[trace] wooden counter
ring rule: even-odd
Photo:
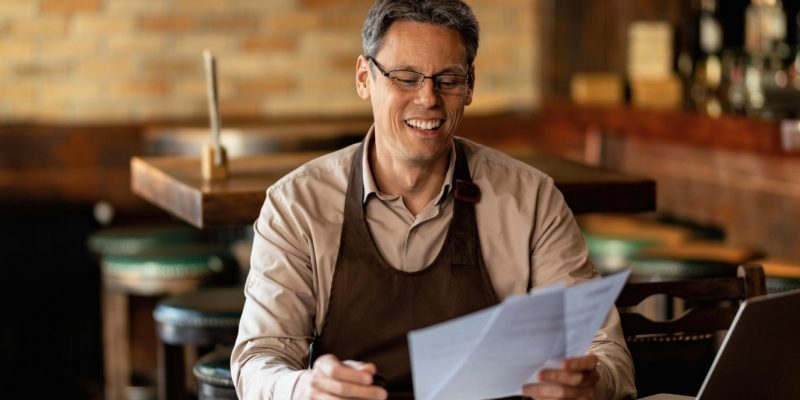
[[[305,162],[323,153],[286,153],[235,158],[229,161],[230,177],[227,181],[208,183],[201,178],[200,159],[180,157],[134,157],[131,161],[131,185],[133,192],[154,204],[199,228],[227,225],[240,225],[253,223],[259,214],[265,195],[266,188],[290,171]],[[650,211],[655,209],[655,184],[653,180],[609,171],[580,164],[561,157],[542,153],[528,153],[517,157],[552,176],[574,213],[601,211],[628,212]]]

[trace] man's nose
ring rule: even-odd
[[[417,89],[415,97],[415,103],[426,108],[430,108],[438,105],[441,100],[440,94],[438,92],[435,86],[435,80],[430,78],[425,77],[419,89]]]

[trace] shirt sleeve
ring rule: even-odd
[[[242,399],[290,399],[297,381],[306,366],[315,313],[315,299],[313,287],[308,235],[303,233],[299,223],[276,194],[269,190],[258,220],[254,223],[254,238],[250,269],[244,289],[246,299],[241,318],[238,335],[231,357],[231,373],[238,396]]]
[[[565,202],[562,195],[555,187],[552,180],[548,179],[540,186],[531,246],[531,278],[534,287],[540,287],[563,281],[568,285],[599,276],[588,257],[588,250],[584,239],[571,212]],[[597,333],[589,350],[598,357],[598,373],[600,377],[597,387],[596,399],[619,399],[629,397],[635,397],[636,393],[633,377],[633,363],[625,342],[616,308],[612,307],[603,325]]]

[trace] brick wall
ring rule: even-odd
[[[360,28],[370,2],[365,0],[1,0],[0,5],[0,122],[32,120],[78,122],[107,121],[140,121],[158,118],[183,118],[204,117],[207,108],[201,52],[207,47],[218,57],[221,113],[223,117],[368,114],[370,105],[357,97],[354,88],[355,57],[360,53]],[[539,88],[537,62],[538,44],[534,41],[538,2],[527,0],[469,0],[482,24],[482,42],[476,62],[478,76],[475,102],[467,112],[476,113],[531,109],[538,99]]]

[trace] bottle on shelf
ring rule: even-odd
[[[723,110],[723,96],[721,96],[721,89],[723,73],[723,67],[721,58],[722,40],[722,30],[721,25],[716,15],[717,7],[717,0],[702,0],[698,24],[699,56],[694,71],[694,77],[691,92],[691,98],[696,110],[715,117],[720,116]]]

